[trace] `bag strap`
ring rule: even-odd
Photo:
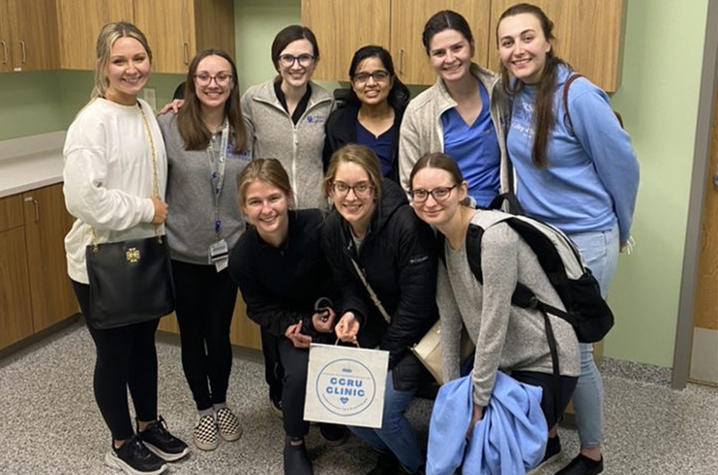
[[[352,257],[350,259],[360,279],[364,285],[369,294],[371,299],[385,320],[387,324],[391,324],[391,318],[384,308],[375,292],[366,279],[364,274],[357,263]]]
[[[563,89],[563,101],[565,112],[565,116],[568,123],[570,132],[573,133],[573,125],[571,117],[569,112],[568,101],[568,96],[570,85],[577,79],[584,76],[582,74],[574,73],[576,74],[571,74],[564,84]]]

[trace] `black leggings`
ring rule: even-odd
[[[93,382],[95,398],[103,417],[115,440],[123,440],[131,438],[134,432],[129,412],[127,393],[128,386],[133,402],[137,419],[141,421],[152,421],[157,419],[157,357],[155,345],[155,334],[160,318],[150,321],[118,328],[101,330],[87,325],[96,347],[96,358]],[[89,302],[89,285],[71,281],[83,314],[88,316]]]
[[[541,407],[546,419],[549,430],[560,421],[567,406],[572,396],[576,386],[578,377],[561,376],[557,382],[555,375],[530,371],[512,371],[511,376],[518,381],[535,386],[539,386],[543,389]]]
[[[278,349],[282,365],[284,369],[282,399],[283,423],[286,434],[291,437],[303,437],[307,434],[310,424],[303,419],[309,353],[307,349],[295,348],[289,339],[281,336],[278,340]]]
[[[176,313],[179,326],[182,351],[182,363],[185,375],[198,410],[210,409],[212,405],[225,402],[232,362],[232,352],[229,333],[237,295],[237,287],[226,269],[218,273],[214,266],[191,264],[173,260],[172,267],[176,290]]]

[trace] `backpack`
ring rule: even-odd
[[[575,331],[579,342],[592,343],[600,341],[608,332],[614,324],[614,317],[608,305],[601,295],[599,284],[585,264],[575,244],[560,230],[539,220],[495,210],[479,210],[483,213],[482,226],[471,223],[466,236],[467,259],[472,272],[479,282],[483,285],[483,278],[481,268],[481,239],[486,228],[498,223],[506,223],[526,242],[536,255],[543,270],[562,301],[566,311],[559,309],[539,300],[532,290],[523,284],[518,282],[512,296],[512,304],[522,308],[533,308],[559,317],[570,323]]]
[[[576,74],[571,74],[564,84],[563,89],[563,102],[565,113],[565,118],[569,129],[573,134],[573,124],[570,115],[568,105],[568,95],[570,86],[577,78],[584,77],[582,74],[574,73]],[[612,110],[622,128],[624,127],[623,122],[622,115],[618,111]]]

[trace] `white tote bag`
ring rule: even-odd
[[[304,420],[374,428],[381,428],[389,351],[374,350],[343,346],[316,344],[312,343],[310,347],[304,413]]]

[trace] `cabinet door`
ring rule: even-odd
[[[486,46],[489,36],[489,24],[490,0],[392,0],[391,7],[391,51],[394,58],[398,74],[402,81],[408,84],[418,84],[429,85],[435,83],[435,74],[429,63],[428,56],[422,42],[422,35],[426,21],[436,12],[447,9],[456,11],[466,18],[474,36],[475,48],[474,62],[482,66],[486,66]]]
[[[195,47],[196,43],[194,25],[194,2],[190,0],[134,0],[134,7],[135,23],[144,33],[153,52],[153,72],[162,73],[186,73],[190,60],[197,52]]]
[[[59,66],[58,55],[58,37],[56,5],[54,0],[9,0],[9,17],[11,36],[11,51],[14,71],[30,71],[55,69]]]
[[[94,70],[96,59],[95,45],[100,30],[106,23],[122,21],[133,22],[133,0],[57,0],[58,19],[60,44],[60,67],[63,69]]]
[[[8,72],[12,70],[10,51],[11,45],[8,0],[0,0],[0,73],[4,72]]]
[[[534,0],[533,3],[540,7],[554,23],[554,47],[559,57],[567,61],[579,72],[603,89],[609,92],[615,92],[619,86],[621,47],[621,26],[623,14],[623,0]],[[499,17],[506,9],[516,3],[514,0],[491,0],[491,28],[494,32]],[[490,49],[490,67],[495,70],[498,66],[498,58],[494,39]]]
[[[78,306],[67,273],[64,245],[64,237],[70,229],[73,219],[66,211],[62,191],[62,185],[59,184],[24,193],[23,197],[25,217],[25,229],[34,327],[35,333],[78,312]]]
[[[23,226],[5,231],[0,231],[0,350],[32,334],[33,330],[33,320],[30,310],[31,306],[26,257],[26,251],[24,231]]]
[[[313,78],[323,80],[349,81],[348,72],[352,56],[359,47],[372,44],[378,45],[390,50],[390,0],[301,0],[301,22],[311,28],[317,39],[320,52],[320,59]],[[397,58],[393,57],[395,64]]]

